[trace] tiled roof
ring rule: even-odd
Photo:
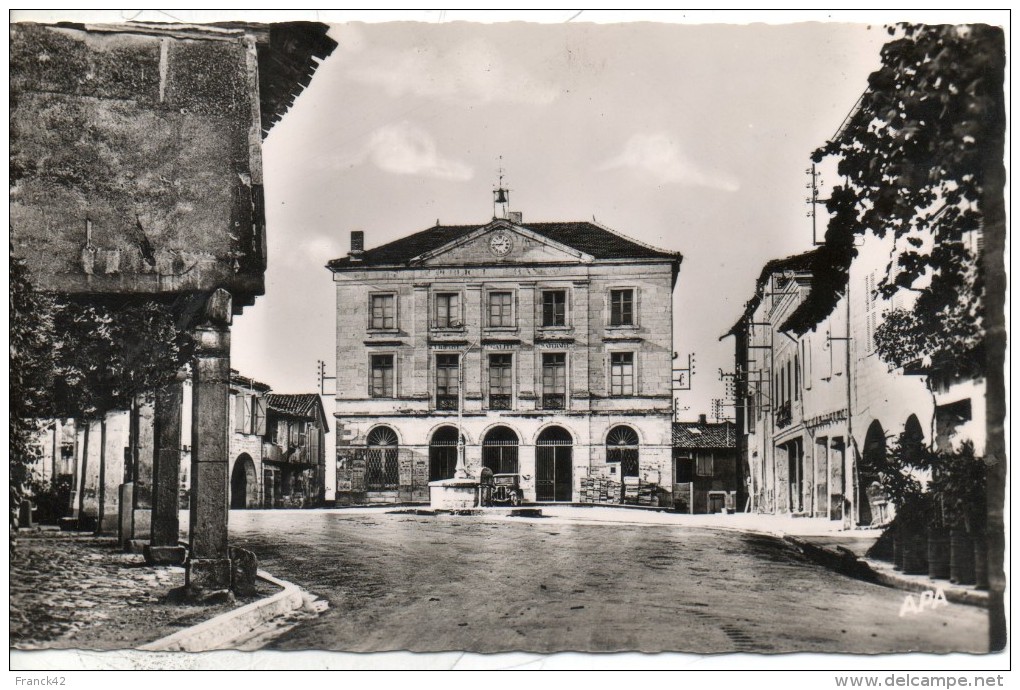
[[[237,370],[231,369],[230,376],[230,382],[231,386],[240,389],[257,390],[261,392],[266,392],[272,389],[269,385],[247,377],[240,374]]]
[[[521,227],[600,259],[619,258],[638,258],[667,259],[679,262],[682,258],[679,253],[663,251],[635,241],[594,223],[582,221],[571,222],[521,223]],[[365,250],[362,261],[353,265],[401,265],[422,254],[439,248],[448,243],[479,229],[485,225],[437,225],[375,248]],[[349,256],[329,261],[328,268],[339,268],[351,266]]]
[[[674,448],[692,448],[696,449],[727,448],[736,448],[736,427],[732,422],[712,423],[690,422],[674,422],[672,429],[672,442]]]
[[[268,407],[273,410],[287,414],[306,417],[315,417],[315,405],[319,403],[319,398],[317,394],[308,393],[304,394],[281,394],[269,393],[266,398]]]

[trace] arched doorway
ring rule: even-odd
[[[876,517],[876,512],[871,505],[877,501],[884,501],[884,497],[878,485],[879,473],[887,464],[887,439],[883,428],[879,421],[875,420],[871,423],[866,434],[862,453],[861,462],[857,473],[858,484],[856,493],[858,505],[858,524],[863,525],[871,525]]]
[[[536,501],[564,501],[568,502],[572,500],[572,435],[560,426],[551,426],[541,432],[536,442]]]
[[[247,453],[242,453],[236,460],[231,474],[230,491],[230,509],[242,509],[255,507],[258,502],[258,489],[256,472],[252,458]]]
[[[490,469],[495,474],[519,474],[518,454],[519,440],[517,434],[511,429],[505,426],[497,426],[490,430],[485,436],[482,443],[482,455],[483,467]]]
[[[916,467],[922,463],[925,446],[925,441],[924,432],[916,415],[911,414],[907,419],[904,427],[904,431],[900,441],[904,461],[910,465]]]
[[[627,477],[639,477],[639,441],[637,433],[629,426],[621,425],[612,428],[606,438],[606,452],[607,462],[611,463],[620,462],[620,476]]]
[[[429,446],[429,481],[434,481],[453,478],[456,470],[458,450],[458,430],[452,426],[442,426],[433,433]]]
[[[392,429],[384,426],[379,426],[370,431],[367,438],[367,449],[365,482],[367,491],[397,491],[399,480],[398,454],[399,450],[397,433]]]

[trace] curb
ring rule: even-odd
[[[142,651],[173,651],[198,652],[229,648],[232,643],[250,635],[253,630],[280,616],[302,608],[303,604],[302,592],[296,585],[276,578],[259,569],[258,574],[259,578],[282,588],[280,592],[251,603],[137,648]]]
[[[987,591],[966,589],[947,583],[944,587],[941,582],[919,577],[915,579],[890,570],[888,566],[877,562],[866,559],[862,561],[873,571],[876,583],[910,592],[920,593],[941,590],[947,601],[985,608],[989,608],[989,595]]]
[[[879,562],[864,558],[859,558],[851,551],[838,547],[834,550],[816,545],[799,537],[787,535],[781,538],[797,548],[804,554],[819,564],[846,575],[888,587],[916,593],[940,591],[944,594],[946,600],[955,603],[988,608],[989,604],[987,592],[965,589],[948,583],[944,586],[939,582],[921,576],[913,577],[903,575]]]

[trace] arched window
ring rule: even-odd
[[[482,450],[483,467],[489,468],[495,474],[519,474],[518,453],[519,440],[516,433],[507,426],[497,426],[490,430],[483,439]]]
[[[456,470],[458,449],[458,430],[452,426],[442,426],[435,431],[431,438],[429,448],[429,481],[434,481],[453,478]]]
[[[365,479],[367,491],[397,491],[399,480],[398,452],[399,454],[398,439],[395,431],[388,427],[381,426],[372,429],[367,438],[366,469]]]
[[[621,465],[621,476],[639,476],[639,440],[635,431],[631,427],[621,425],[611,429],[606,440],[607,462],[614,463],[618,461]]]

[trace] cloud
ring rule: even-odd
[[[335,167],[342,168],[353,167],[369,161],[381,170],[394,174],[407,175],[416,175],[453,180],[470,180],[473,176],[474,170],[463,162],[442,156],[434,139],[425,129],[407,121],[384,126],[372,132],[363,148],[347,159],[335,162]]]
[[[704,169],[685,155],[675,141],[665,133],[656,134],[635,134],[628,141],[620,154],[606,161],[600,166],[598,170],[609,170],[627,168],[641,171],[664,183],[703,187],[730,192],[739,190],[739,181],[732,175]]]
[[[492,103],[496,102],[546,104],[556,99],[559,93],[555,86],[531,76],[523,66],[509,63],[504,55],[498,53],[481,39],[472,39],[449,46],[425,45],[402,51],[393,50],[373,52],[371,60],[353,64],[347,71],[348,77],[356,81],[381,87],[392,97],[410,95],[441,98],[462,103]]]

